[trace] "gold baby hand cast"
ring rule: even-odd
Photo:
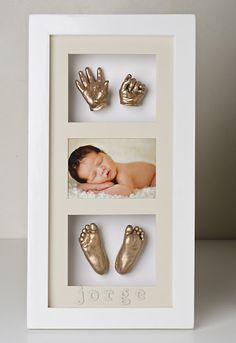
[[[142,102],[146,92],[146,88],[145,84],[142,83],[134,78],[133,79],[131,74],[128,74],[125,78],[123,82],[119,91],[120,101],[121,104],[131,106],[139,106]]]
[[[97,69],[97,78],[96,80],[90,68],[86,66],[85,71],[86,75],[81,71],[79,71],[80,80],[75,81],[77,87],[88,104],[91,111],[97,111],[107,106],[108,102],[108,87],[109,81],[105,80],[103,72],[99,66]]]

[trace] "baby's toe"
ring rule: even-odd
[[[90,232],[90,225],[88,224],[86,224],[85,227],[86,232]]]
[[[133,232],[133,226],[132,225],[128,225],[125,230],[125,234],[128,235]]]
[[[86,236],[86,234],[83,229],[81,235],[80,233],[79,241],[82,243],[84,240]]]
[[[96,224],[95,223],[91,223],[90,226],[91,231],[94,232],[98,230],[98,228]]]
[[[143,229],[137,226],[134,228],[135,233],[139,236],[141,240],[144,240],[144,233]]]
[[[80,236],[79,237],[79,241],[80,243],[84,243],[85,244],[89,238],[89,232],[90,234],[89,229],[90,231],[89,226],[90,225],[86,225],[81,232]]]
[[[145,236],[144,232],[142,231],[140,235],[141,240],[144,240],[144,236]]]

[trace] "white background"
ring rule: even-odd
[[[1,105],[0,150],[2,161],[0,173],[1,187],[0,212],[0,236],[12,238],[27,237],[27,107],[28,49],[28,14],[33,13],[86,13],[90,14],[159,13],[195,13],[197,17],[197,169],[197,209],[196,222],[197,238],[235,238],[235,208],[233,199],[235,192],[235,163],[232,158],[235,145],[235,110],[236,106],[235,87],[235,65],[236,45],[234,44],[236,27],[235,15],[236,1],[204,0],[196,1],[182,0],[178,1],[152,0],[148,1],[134,0],[130,2],[126,0],[89,0],[85,1],[79,0],[37,1],[0,1],[0,47],[1,51],[0,60],[1,87],[0,98]],[[61,330],[54,333],[48,331],[44,334],[26,330],[25,304],[26,300],[26,244],[24,239],[20,244],[24,245],[23,254],[17,245],[18,240],[11,240],[12,247],[3,242],[2,256],[6,256],[2,261],[8,260],[9,264],[3,263],[2,274],[7,276],[1,281],[3,298],[2,307],[2,339],[6,342],[37,342],[41,341],[56,342],[64,341],[73,342],[93,342],[95,335],[98,341],[106,342],[128,340],[132,342],[155,342],[159,339],[168,342],[222,342],[233,342],[235,335],[235,304],[231,302],[235,297],[235,274],[229,267],[234,259],[235,247],[210,254],[209,246],[199,248],[197,256],[197,330],[179,331],[111,331],[81,332],[75,331],[66,336]],[[16,168],[9,168],[12,164]],[[4,248],[7,253],[3,255]]]

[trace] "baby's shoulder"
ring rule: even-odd
[[[118,183],[123,183],[129,180],[130,177],[129,168],[127,168],[124,164],[123,168],[120,168],[117,175],[116,179]]]

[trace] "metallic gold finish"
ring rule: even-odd
[[[144,243],[145,239],[143,230],[137,226],[133,228],[133,226],[129,225],[126,228],[124,237],[122,245],[116,259],[115,265],[116,271],[120,274],[125,274],[131,271],[131,270],[134,266],[142,250]]]
[[[95,271],[96,272],[101,275],[107,272],[109,267],[109,263],[108,258],[105,251],[97,225],[93,223],[89,224],[91,225],[86,225],[84,229],[82,231],[80,235],[79,240],[81,247],[88,261],[92,267]]]
[[[91,111],[97,111],[107,106],[108,102],[108,87],[109,81],[107,80],[105,81],[103,72],[101,68],[97,68],[97,78],[96,80],[90,68],[86,66],[85,71],[85,75],[83,71],[79,71],[80,80],[75,81],[77,87],[88,104]]]
[[[121,104],[131,106],[140,106],[146,93],[146,88],[145,84],[142,83],[134,78],[133,79],[131,74],[128,74],[124,80],[119,91],[120,101]]]

